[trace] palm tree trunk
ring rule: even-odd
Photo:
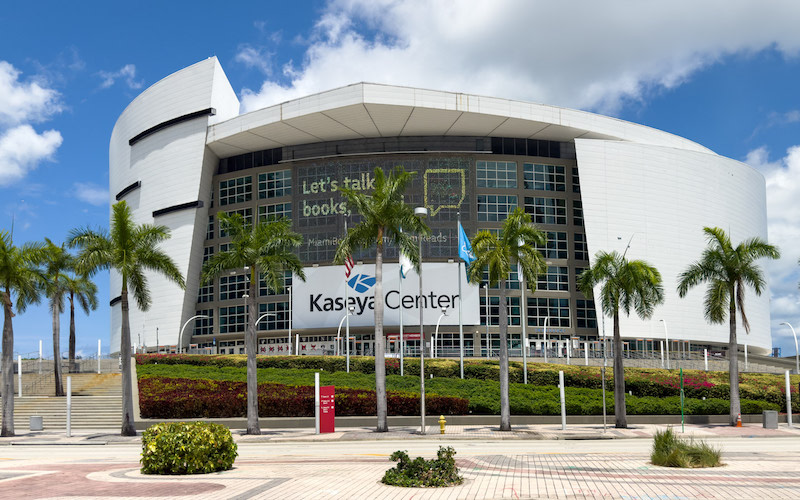
[[[56,299],[54,297],[51,302],[53,338],[54,368],[55,396],[60,397],[65,395],[63,385],[62,363],[60,349],[60,313],[59,306]]]
[[[500,431],[511,431],[510,416],[509,385],[509,363],[508,340],[508,320],[506,300],[506,279],[500,279],[500,302],[499,312],[500,348],[499,357],[500,379],[500,402],[501,416]],[[489,316],[489,305],[487,302],[487,323]]]
[[[122,323],[121,327],[120,350],[122,373],[122,417],[121,436],[135,436],[136,432],[133,414],[132,384],[131,361],[131,344],[127,282],[126,278],[123,275],[123,284],[121,294],[121,317]]]
[[[251,274],[248,289],[248,296],[246,301],[247,327],[245,343],[247,358],[246,364],[247,368],[247,435],[261,435],[258,417],[258,392],[257,369],[256,354],[257,350],[256,331],[255,320],[256,322],[258,312],[255,305],[256,281],[255,276],[259,276],[255,273],[255,266],[251,266]]]
[[[613,372],[614,378],[614,393],[615,415],[615,428],[627,428],[626,408],[625,385],[623,359],[623,347],[621,339],[619,323],[619,315],[618,310],[615,310],[613,319],[614,323],[613,330],[614,354],[613,352],[614,360]]]
[[[386,381],[384,335],[383,327],[384,317],[384,299],[382,290],[383,236],[383,228],[379,228],[378,235],[378,242],[376,250],[376,265],[375,269],[376,279],[374,302],[375,337],[374,342],[376,389],[377,432],[388,432]],[[420,343],[424,348],[424,339]]]
[[[736,311],[735,306],[731,305],[729,312],[729,320],[730,330],[728,351],[729,363],[729,377],[730,393],[729,397],[730,403],[730,426],[736,426],[738,417],[741,410],[740,404],[738,359],[738,348],[736,326]]]
[[[74,298],[74,294],[70,293],[69,299],[70,303],[70,324],[69,347],[69,373],[77,372],[77,368],[75,362],[75,317]]]
[[[13,314],[9,290],[0,293],[0,302],[2,302],[4,313],[4,319],[2,339],[2,429],[0,432],[0,436],[5,437],[10,437],[15,435],[14,430],[14,392],[13,384],[14,380],[13,375],[13,327],[12,322]]]

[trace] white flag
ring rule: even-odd
[[[400,250],[399,262],[400,266],[400,274],[403,279],[406,278],[411,269],[413,269],[413,266],[409,258]]]

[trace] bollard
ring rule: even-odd
[[[562,427],[562,431],[566,431],[566,416],[565,403],[564,372],[559,370],[559,381],[561,412]]]
[[[440,434],[445,434],[445,429],[446,421],[443,415],[440,415],[438,422],[440,426]]]
[[[67,377],[66,410],[66,437],[71,437],[71,395],[71,376]]]
[[[793,427],[792,416],[792,412],[791,401],[790,370],[786,370],[785,374],[786,394],[787,415],[787,419],[788,427],[791,428]]]

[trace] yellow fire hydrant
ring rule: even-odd
[[[439,419],[438,420],[440,427],[440,434],[445,434],[445,429],[446,421],[443,415],[440,415]]]

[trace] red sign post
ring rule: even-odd
[[[334,395],[335,393],[334,386],[321,386],[319,393],[319,418],[320,416],[319,429],[319,433],[330,433],[335,432],[335,408]]]

